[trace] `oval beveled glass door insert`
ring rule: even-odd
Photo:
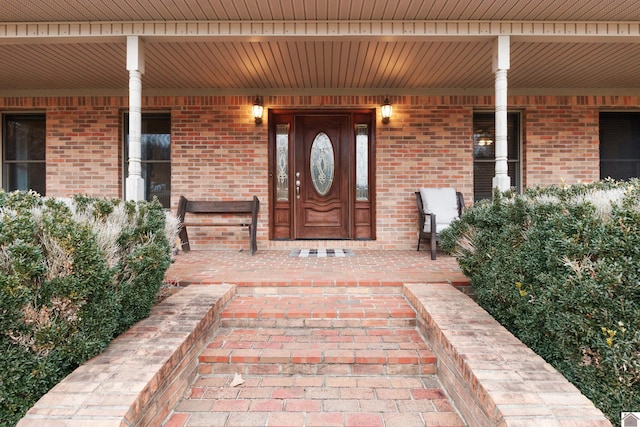
[[[314,139],[311,149],[310,158],[310,171],[313,184],[317,193],[323,196],[327,195],[333,183],[335,163],[333,146],[327,134],[321,131]]]

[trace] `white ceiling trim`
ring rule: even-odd
[[[238,89],[216,88],[192,89],[169,89],[147,88],[143,84],[142,96],[184,97],[189,96],[240,96],[255,97],[257,91],[262,97],[275,96],[383,96],[492,96],[496,93],[493,88],[473,88],[469,89],[457,88],[393,89],[370,88],[345,90],[333,88],[311,89],[262,89],[258,90],[245,88]],[[508,97],[519,96],[640,96],[640,88],[619,88],[615,89],[587,88],[518,88],[508,90]],[[120,97],[126,97],[130,94],[124,87],[117,89],[70,89],[48,90],[43,89],[23,90],[0,90],[0,97],[61,97],[76,96],[85,97],[89,96]]]
[[[145,37],[213,37],[253,39],[259,41],[269,38],[292,37],[353,38],[374,37],[382,39],[399,38],[405,39],[431,37],[491,37],[505,34],[521,39],[570,37],[574,38],[599,39],[640,38],[640,22],[556,22],[522,21],[166,21],[162,22],[140,22],[28,23],[0,23],[0,42],[29,39],[74,38],[90,38],[120,37],[134,35]]]
[[[636,0],[410,0],[190,0],[158,0],[152,1],[132,0],[3,0],[0,15],[0,22],[95,22],[118,21],[197,21],[201,20],[224,21],[250,21],[269,20],[278,21],[315,20],[450,20],[539,21],[543,22],[580,21],[602,22],[607,21],[637,21],[640,14],[640,3]]]

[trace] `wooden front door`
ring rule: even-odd
[[[350,235],[350,224],[351,176],[350,166],[352,162],[350,149],[353,136],[350,130],[350,115],[300,115],[295,120],[295,138],[296,144],[294,164],[295,208],[295,239],[347,239]]]
[[[375,159],[374,139],[375,131],[375,110],[343,110],[313,111],[269,110],[269,155],[270,203],[269,210],[270,238],[277,240],[310,239],[374,239]]]

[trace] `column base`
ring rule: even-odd
[[[145,200],[145,184],[144,180],[140,177],[136,176],[130,176],[126,178],[126,201],[141,201]]]
[[[509,176],[507,175],[497,175],[493,177],[493,181],[492,182],[493,188],[497,188],[501,191],[506,191],[510,189],[511,187],[511,181]]]

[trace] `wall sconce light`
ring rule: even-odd
[[[392,114],[392,107],[389,101],[388,97],[385,97],[384,103],[381,107],[382,121],[383,124],[388,124],[391,116]]]
[[[257,125],[262,123],[263,108],[262,101],[260,97],[256,96],[255,100],[252,107],[252,111],[256,126]]]

